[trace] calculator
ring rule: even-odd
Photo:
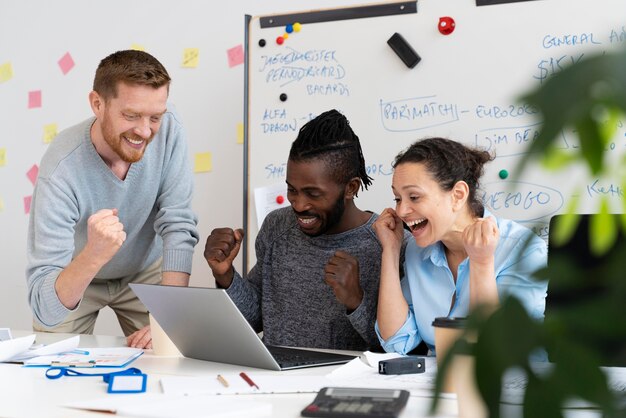
[[[391,389],[351,388],[325,387],[320,390],[313,402],[301,411],[302,417],[356,418],[396,418],[405,406],[410,394],[407,390]]]

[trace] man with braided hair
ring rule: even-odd
[[[377,215],[357,208],[354,200],[361,188],[367,189],[373,180],[367,174],[359,140],[342,114],[334,109],[320,115],[303,126],[291,148],[287,165],[286,180],[291,207],[276,209],[265,218],[255,242],[257,262],[245,279],[233,268],[233,260],[239,251],[244,234],[242,229],[219,228],[213,230],[207,239],[204,254],[218,286],[225,289],[255,330],[263,333],[264,342],[271,345],[354,350],[381,349],[374,329],[380,272],[381,246],[372,227]]]

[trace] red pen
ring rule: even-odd
[[[258,391],[259,389],[259,388],[255,382],[244,372],[242,372],[239,374],[242,379],[244,379],[249,385],[250,386],[256,388]]]

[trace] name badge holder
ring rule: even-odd
[[[48,379],[58,379],[64,376],[73,377],[88,377],[101,376],[104,382],[108,384],[107,393],[142,393],[146,391],[147,375],[143,373],[137,368],[130,368],[121,371],[106,373],[84,373],[68,367],[51,367],[47,369],[45,374]]]

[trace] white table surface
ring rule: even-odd
[[[45,368],[27,368],[17,364],[0,363],[0,417],[96,417],[112,416],[109,414],[73,409],[61,406],[69,402],[119,396],[114,394],[107,394],[107,385],[98,377],[65,377],[55,380],[45,378]],[[261,371],[259,369],[178,357],[159,357],[154,355],[149,349],[128,367],[137,367],[148,375],[147,393],[162,393],[159,382],[162,377],[174,375],[183,376],[208,376],[215,377],[218,373],[247,372]],[[311,393],[295,394],[219,395],[223,397],[235,396],[239,399],[249,399],[272,404],[272,417],[283,418],[300,417],[300,411],[314,399],[315,394]],[[125,346],[125,337],[81,335],[80,348]],[[411,396],[401,418],[410,417],[414,418],[427,416],[432,399],[428,397]],[[325,375],[340,366],[326,366],[278,372],[272,372],[278,374]],[[434,417],[445,418],[458,416],[456,399],[441,399],[440,412]],[[47,344],[71,336],[71,334],[55,334],[37,333],[37,343]],[[503,406],[503,416],[512,417],[522,416],[519,406]],[[592,417],[599,416],[596,411],[568,411],[567,417]],[[13,330],[13,336],[18,337],[33,334],[29,331]],[[211,396],[207,396],[207,408],[210,408]],[[104,369],[104,371],[113,371],[116,369]]]

